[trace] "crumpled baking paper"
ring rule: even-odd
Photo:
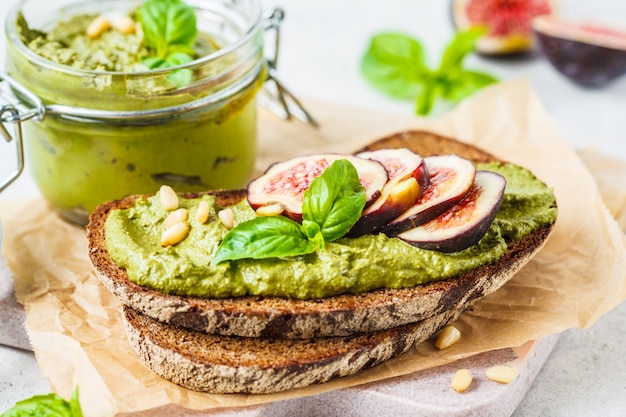
[[[437,120],[423,120],[412,117],[312,101],[306,104],[321,123],[319,130],[297,122],[285,123],[264,112],[260,116],[260,152],[256,172],[262,171],[269,163],[296,155],[321,151],[352,152],[380,137],[407,129],[427,129],[477,145],[501,158],[527,167],[555,190],[560,213],[555,229],[543,250],[503,288],[480,301],[455,324],[462,331],[462,341],[446,350],[437,351],[429,341],[399,357],[373,369],[324,384],[272,395],[210,395],[184,389],[162,379],[146,369],[128,345],[121,321],[120,305],[97,280],[88,259],[85,230],[59,219],[42,200],[1,202],[0,213],[5,227],[3,253],[15,276],[16,295],[27,311],[26,327],[41,370],[55,391],[67,398],[78,384],[86,416],[97,417],[146,410],[171,404],[194,410],[246,406],[316,393],[384,379],[443,364],[484,351],[521,345],[573,327],[587,328],[626,297],[626,261],[625,238],[618,224],[608,211],[592,176],[579,157],[558,134],[549,116],[524,80],[501,83],[484,90]]]

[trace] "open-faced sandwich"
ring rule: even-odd
[[[103,204],[92,213],[88,227],[90,257],[100,281],[124,304],[124,320],[130,344],[150,369],[170,381],[195,390],[218,393],[266,393],[301,387],[356,373],[398,355],[430,337],[461,314],[478,299],[498,289],[535,255],[548,239],[558,215],[553,191],[526,169],[501,160],[473,146],[426,132],[410,131],[381,139],[353,155],[323,154],[302,156],[275,164],[243,190],[177,194],[165,186],[155,196],[133,196]]]

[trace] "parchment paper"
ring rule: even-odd
[[[67,399],[78,384],[86,417],[112,416],[116,413],[145,410],[173,403],[191,409],[244,406],[316,393],[383,379],[443,364],[484,351],[520,345],[572,327],[587,328],[626,297],[626,261],[625,238],[616,221],[608,212],[591,175],[578,156],[557,133],[548,115],[524,80],[504,83],[488,88],[437,120],[426,120],[311,101],[305,103],[323,126],[318,130],[297,122],[284,123],[263,112],[260,117],[261,150],[257,167],[259,171],[275,160],[315,151],[351,152],[379,137],[409,128],[427,129],[478,145],[500,157],[528,167],[555,190],[559,207],[559,217],[553,234],[543,250],[502,289],[482,300],[456,323],[462,333],[462,340],[450,349],[438,351],[428,342],[392,361],[354,376],[307,388],[274,395],[208,395],[187,390],[163,380],[144,367],[127,344],[120,317],[120,305],[97,280],[89,263],[84,229],[64,223],[40,200],[3,202],[0,211],[5,226],[3,253],[15,275],[16,295],[27,311],[26,326],[42,373],[49,379],[54,390]]]

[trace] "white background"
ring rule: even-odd
[[[281,2],[265,0],[263,4],[268,10],[278,4],[287,12],[282,34],[279,73],[284,83],[300,97],[312,97],[343,103],[408,114],[413,111],[413,103],[389,99],[368,86],[359,74],[358,63],[371,35],[382,30],[401,31],[419,38],[428,50],[433,66],[452,32],[448,1],[438,0],[315,0],[285,0]],[[585,331],[572,330],[565,332],[547,363],[514,416],[626,416],[626,333],[624,323],[626,319],[626,305],[622,305]],[[576,149],[593,148],[626,161],[626,77],[601,90],[590,90],[577,87],[561,76],[541,57],[522,60],[492,60],[473,56],[466,61],[469,67],[490,72],[502,79],[526,77],[552,116],[561,135]],[[20,398],[49,390],[48,385],[39,374],[32,354],[0,346],[0,412]],[[626,28],[626,3],[622,0],[560,0],[561,14],[571,18],[584,18],[616,24]],[[0,199],[38,196],[27,170],[20,179],[0,195]],[[15,166],[12,147],[0,142],[0,177],[5,176]],[[13,5],[16,0],[3,0],[0,17],[3,21],[9,5]],[[3,40],[0,44],[0,65],[4,55],[5,45]]]

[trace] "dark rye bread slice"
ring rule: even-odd
[[[358,336],[309,339],[274,339],[211,335],[167,324],[150,318],[125,305],[123,314],[125,328],[131,346],[146,366],[158,375],[176,384],[193,390],[220,394],[227,393],[266,394],[304,387],[325,382],[340,377],[347,376],[372,367],[401,354],[427,339],[447,324],[458,317],[460,310],[455,309],[434,315],[422,321],[378,332]]]
[[[477,299],[498,289],[520,269],[543,246],[551,231],[551,227],[540,229],[518,242],[511,244],[506,254],[493,264],[483,266],[455,278],[405,289],[382,289],[360,294],[347,294],[316,300],[302,300],[254,296],[220,299],[208,299],[169,295],[136,284],[129,280],[124,270],[119,268],[107,254],[103,225],[110,210],[131,207],[139,196],[131,196],[124,199],[103,204],[92,213],[88,227],[89,254],[99,279],[123,303],[155,319],[187,328],[214,334],[254,337],[305,338],[352,335],[387,329],[422,320],[451,309],[460,301],[466,302]],[[363,150],[406,147],[423,156],[454,153],[477,162],[498,161],[494,156],[473,146],[428,132],[411,131],[397,134],[378,140]],[[236,203],[245,197],[245,190],[212,192],[221,205]]]

